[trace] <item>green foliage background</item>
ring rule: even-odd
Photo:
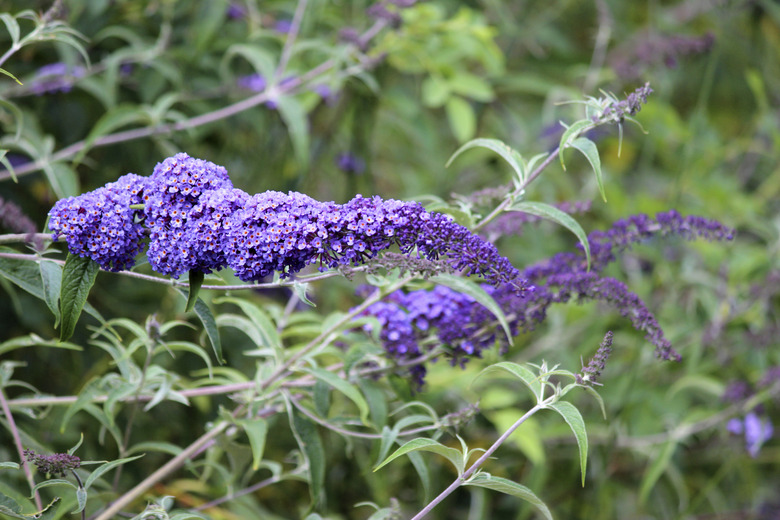
[[[242,19],[227,17],[228,1],[63,1],[62,18],[82,34],[92,68],[67,92],[36,96],[2,76],[0,95],[22,111],[0,110],[1,144],[9,153],[46,160],[52,169],[0,180],[0,197],[18,203],[43,232],[48,211],[58,198],[90,191],[128,172],[149,175],[157,162],[179,151],[226,166],[235,185],[249,192],[297,190],[321,200],[345,201],[358,193],[433,203],[510,183],[510,171],[495,154],[473,151],[444,166],[458,146],[472,137],[499,138],[529,157],[555,148],[554,125],[582,118],[582,106],[562,103],[599,95],[599,88],[622,96],[649,80],[655,92],[637,118],[645,129],[625,124],[621,146],[616,125],[595,136],[604,166],[607,202],[602,201],[587,162],[571,153],[565,172],[556,161],[527,193],[528,201],[593,201],[591,210],[577,218],[588,233],[629,215],[671,209],[717,219],[739,231],[733,244],[654,240],[629,252],[609,271],[645,299],[684,360],[677,364],[654,360],[651,346],[616,313],[591,304],[554,308],[543,326],[517,338],[504,360],[558,363],[573,371],[591,356],[607,329],[615,331],[615,350],[600,387],[608,419],[583,395],[575,402],[585,416],[591,443],[586,486],[580,487],[576,447],[565,424],[545,414],[523,426],[486,469],[493,474],[523,483],[549,504],[556,518],[775,518],[780,512],[780,444],[771,439],[754,459],[745,452],[743,440],[727,433],[722,392],[732,380],[758,381],[769,367],[779,365],[777,295],[780,165],[780,8],[775,1],[524,1],[422,2],[403,11],[399,29],[385,28],[373,39],[361,61],[345,57],[349,44],[337,36],[345,27],[370,28],[369,3],[309,1],[288,73],[297,77],[329,59],[343,64],[316,81],[336,93],[331,103],[307,89],[286,97],[278,110],[262,106],[192,129],[90,148],[83,156],[51,160],[52,153],[92,136],[186,119],[218,110],[251,94],[235,85],[242,74],[273,71],[286,38],[273,25],[294,15],[294,1],[240,2],[250,13]],[[327,466],[323,518],[369,518],[370,508],[352,506],[367,499],[385,507],[395,497],[407,517],[425,504],[418,474],[402,459],[374,473],[375,447],[322,430]],[[432,367],[424,392],[414,396],[444,415],[479,400],[482,413],[460,432],[472,447],[486,447],[531,405],[527,394],[509,383],[482,390],[469,386],[478,370],[499,359],[495,351],[459,370],[442,361]],[[89,345],[96,321],[85,314],[72,341],[81,352],[37,346],[0,354],[0,361],[17,363],[12,376],[49,395],[82,394],[86,382],[116,369],[105,350]],[[101,272],[88,301],[107,319],[125,317],[142,326],[151,314],[161,323],[182,320],[166,339],[208,346],[197,318],[183,312],[184,301],[174,288]],[[155,496],[174,495],[178,507],[191,507],[270,475],[248,470],[251,450],[245,439],[221,446],[228,458],[196,462],[154,490]],[[17,426],[48,451],[65,451],[86,436],[78,454],[89,461],[117,459],[117,444],[90,411],[75,414],[62,431],[64,406],[44,410],[20,409]],[[201,397],[186,406],[166,400],[137,419],[134,442],[151,441],[184,447],[232,400],[227,396]],[[288,480],[207,511],[214,518],[303,518],[310,497],[306,483]],[[56,339],[53,316],[44,303],[1,279],[0,341],[32,333]],[[534,509],[513,497],[469,487],[449,498],[430,518],[534,518]],[[575,247],[576,240],[563,229],[544,222],[497,243],[517,267]],[[41,66],[56,62],[86,65],[74,46],[37,41],[1,65],[27,85]],[[319,325],[328,313],[355,305],[357,280],[332,279],[311,285],[309,297],[318,305],[297,313],[301,322]],[[258,369],[247,335],[225,326],[221,332],[227,367],[214,369],[220,382],[243,381]],[[162,351],[153,361],[192,387],[208,384],[203,358],[183,352],[172,358]],[[129,488],[168,459],[154,450],[121,472],[122,488]],[[276,319],[283,315],[289,293],[282,289],[241,295]],[[433,495],[455,476],[445,462],[426,453]],[[703,52],[673,54],[672,37],[701,38],[709,33],[714,43]],[[24,478],[1,467],[0,491],[23,502]],[[264,457],[284,461],[295,442],[290,435],[269,438]],[[366,161],[363,173],[342,171],[336,162],[344,152]],[[222,294],[206,291],[200,296],[218,312],[241,314],[234,304],[216,301]],[[409,393],[407,381],[396,376],[366,385]],[[17,460],[7,429],[0,430],[0,460]],[[1,10],[48,9],[50,2],[5,1]],[[767,416],[779,417],[777,391],[760,400]],[[289,427],[283,414],[269,418],[269,431]],[[130,406],[117,405],[117,424],[129,421]],[[7,387],[8,398],[20,397],[27,389]],[[11,44],[3,32],[0,51]]]

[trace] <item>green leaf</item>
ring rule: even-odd
[[[450,79],[449,84],[452,90],[456,93],[468,98],[481,102],[491,102],[495,97],[493,89],[489,82],[478,76],[466,73],[460,73]]]
[[[266,78],[271,78],[275,70],[275,59],[273,55],[260,46],[249,44],[234,44],[229,47],[225,53],[220,66],[220,73],[227,76],[228,70],[228,65],[231,59],[236,56],[241,56],[245,58],[256,72]]]
[[[185,313],[193,310],[197,300],[205,276],[203,272],[198,270],[190,270],[188,279],[189,281],[189,288],[186,305],[185,306]]]
[[[12,163],[8,159],[6,155],[8,151],[7,149],[0,149],[0,162],[6,169],[14,183],[18,183],[18,179],[16,175],[15,170]],[[5,100],[0,100],[0,106],[15,106],[11,104],[4,101]],[[21,129],[21,119],[16,127]],[[15,139],[19,139],[18,134]]]
[[[580,413],[574,405],[566,401],[559,401],[549,405],[549,407],[559,413],[570,427],[574,435],[578,445],[580,458],[582,481],[582,485],[585,486],[585,478],[587,462],[588,448],[588,440],[584,421]]]
[[[206,304],[198,297],[194,306],[195,312],[203,324],[206,333],[209,339],[217,361],[218,363],[223,364],[225,361],[223,357],[222,348],[219,332],[214,315]],[[188,298],[188,290],[178,289],[187,300]]]
[[[237,420],[237,422],[245,431],[249,440],[253,456],[253,463],[252,467],[255,471],[259,469],[261,460],[262,460],[265,446],[268,429],[268,425],[266,421],[261,418]]]
[[[325,470],[325,451],[316,426],[310,421],[294,409],[289,400],[286,400],[290,425],[299,447],[308,465],[309,483],[310,494],[314,505],[320,502],[324,484]]]
[[[67,341],[73,334],[90,290],[95,281],[99,268],[98,264],[94,260],[77,256],[69,253],[63,270],[60,298],[61,327],[60,340]]]
[[[14,16],[9,13],[2,13],[0,16],[0,20],[2,20],[5,25],[8,32],[11,37],[11,46],[16,46],[19,42],[21,31],[19,24],[17,20]]]
[[[293,286],[294,291],[299,300],[301,300],[303,303],[312,307],[316,307],[316,304],[309,299],[307,295],[307,291],[309,284],[300,282],[295,279]]]
[[[15,469],[19,469],[20,467],[21,466],[17,463],[11,462],[0,462],[0,469],[7,468]]]
[[[590,163],[596,175],[597,182],[602,199],[606,202],[607,200],[604,185],[599,154],[596,145],[590,140],[584,137],[579,137],[571,143],[572,147],[580,151],[587,159]]]
[[[86,489],[82,488],[77,488],[76,492],[78,508],[74,510],[73,509],[72,513],[77,513],[83,511],[86,506],[87,499],[88,497],[88,493]]]
[[[409,452],[407,455],[412,465],[420,478],[423,488],[423,503],[426,503],[430,501],[431,481],[430,471],[422,456],[419,452]]]
[[[31,334],[13,338],[2,343],[0,343],[0,355],[4,354],[13,350],[27,347],[38,346],[67,349],[77,351],[83,350],[82,346],[67,342],[46,340],[32,333]]]
[[[365,425],[369,424],[369,407],[367,402],[361,393],[353,385],[329,371],[318,368],[308,368],[303,370],[311,374],[319,380],[323,381],[349,398],[357,407],[360,414],[361,422]]]
[[[60,485],[65,485],[75,489],[77,489],[77,485],[68,480],[60,478],[56,478],[52,479],[45,480],[37,484],[33,487],[32,492],[34,492],[45,487],[55,486]]]
[[[449,274],[441,274],[430,277],[430,280],[438,284],[446,286],[456,291],[469,296],[489,310],[497,319],[511,344],[512,339],[511,332],[506,316],[501,308],[496,302],[491,295],[476,283],[470,280],[457,276]]]
[[[510,362],[499,362],[488,367],[481,371],[478,377],[492,372],[505,371],[514,376],[525,384],[533,393],[538,402],[542,394],[542,384],[538,376],[524,366]]]
[[[445,167],[449,167],[452,162],[462,153],[467,150],[474,148],[486,148],[493,151],[503,158],[512,168],[520,183],[525,182],[526,171],[522,162],[521,156],[514,150],[503,142],[496,139],[478,138],[470,141],[461,146],[448,160]]]
[[[459,450],[448,447],[432,439],[426,438],[418,438],[407,442],[374,468],[373,471],[375,472],[400,456],[413,452],[420,451],[426,451],[435,453],[444,457],[454,465],[459,475],[463,474],[464,470],[464,459],[463,455]]]
[[[99,138],[127,125],[137,123],[146,123],[148,120],[148,116],[141,107],[128,105],[119,105],[106,112],[94,125],[83,143],[83,147],[76,156],[73,161],[74,164],[78,165]]]
[[[105,473],[118,466],[145,456],[143,454],[124,458],[107,462],[98,467],[92,472],[84,483],[84,489],[88,490],[93,483]]]
[[[514,204],[508,208],[508,211],[517,211],[545,218],[561,225],[568,229],[577,237],[585,252],[587,261],[588,269],[590,269],[591,259],[591,255],[588,238],[586,234],[578,222],[566,213],[555,207],[545,203],[526,201],[522,201]]]
[[[14,80],[14,81],[20,85],[23,85],[22,82],[11,73],[6,70],[2,68],[0,68],[0,73],[1,73],[9,77]]]
[[[284,121],[291,139],[295,155],[298,162],[298,167],[302,172],[308,168],[309,160],[309,127],[308,118],[302,104],[295,98],[290,95],[283,95],[277,100],[279,113]]]
[[[674,439],[660,447],[660,453],[656,453],[652,459],[652,463],[646,471],[641,484],[639,494],[639,503],[644,504],[657,481],[666,470],[677,447],[677,443]]]
[[[35,263],[30,261],[12,258],[0,258],[0,275],[39,299],[45,301],[45,297],[40,268]],[[101,323],[105,321],[97,310],[87,302],[83,308]],[[18,253],[18,251],[6,247],[0,246],[0,251],[10,253]]]
[[[454,96],[449,98],[445,106],[450,127],[458,142],[464,142],[472,138],[476,131],[476,116],[470,103],[461,97]]]
[[[464,485],[478,486],[521,498],[535,506],[544,516],[547,520],[553,520],[550,510],[543,501],[536,496],[529,488],[504,478],[493,476],[480,471],[464,483]]]
[[[440,77],[435,76],[431,76],[424,79],[423,81],[421,91],[422,102],[426,107],[436,108],[444,105],[450,97],[451,91],[449,83]]]
[[[582,388],[595,399],[598,403],[600,407],[602,414],[605,420],[607,418],[605,406],[603,399],[599,393],[591,386],[586,385],[582,387]]]
[[[570,145],[572,140],[576,138],[582,131],[592,126],[593,122],[588,119],[584,119],[575,122],[564,131],[560,139],[558,152],[562,168],[566,169],[564,161],[563,153]]]
[[[249,318],[256,332],[263,338],[263,343],[259,346],[266,346],[271,347],[277,350],[282,348],[282,342],[276,327],[267,312],[258,306],[246,300],[233,297],[223,297],[214,301],[220,304],[225,303],[232,303],[238,306]]]
[[[61,290],[62,274],[62,268],[55,262],[48,260],[41,260],[39,266],[42,283],[44,299],[49,308],[55,316],[55,323],[54,328],[58,327],[61,314],[58,302]]]

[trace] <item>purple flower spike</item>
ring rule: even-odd
[[[80,458],[76,456],[64,453],[57,453],[50,455],[41,455],[31,450],[25,449],[23,453],[27,461],[32,463],[42,473],[56,477],[64,477],[68,471],[72,471],[80,467]]]
[[[118,271],[128,269],[134,264],[134,258],[140,249],[143,229],[135,218],[141,211],[129,208],[134,204],[141,204],[149,191],[149,179],[133,174],[127,174],[116,181],[94,191],[75,197],[59,200],[49,213],[50,218],[49,225],[54,240],[64,237],[72,254],[93,259],[104,269],[110,271]]]
[[[195,269],[207,273],[219,268],[204,245],[203,238],[195,233],[193,227],[206,214],[208,219],[216,213],[223,219],[227,219],[227,214],[237,205],[241,195],[231,202],[224,199],[208,199],[213,206],[208,207],[200,206],[196,215],[191,215],[203,195],[214,190],[233,190],[226,169],[205,160],[192,158],[182,152],[157,164],[150,179],[150,188],[145,206],[146,224],[150,231],[150,245],[147,255],[151,266],[155,271],[178,278],[182,273]],[[218,251],[215,258],[219,258]]]

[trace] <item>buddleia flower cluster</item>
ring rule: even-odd
[[[50,455],[41,455],[32,450],[25,449],[23,452],[26,460],[34,465],[42,473],[56,477],[64,477],[67,473],[80,467],[82,461],[77,456],[64,453],[57,453]]]
[[[696,216],[684,216],[673,210],[656,214],[655,219],[642,214],[616,221],[610,230],[593,232],[588,235],[591,258],[590,269],[582,246],[575,252],[563,252],[525,268],[518,277],[530,282],[535,289],[519,296],[511,285],[501,283],[484,287],[508,317],[512,337],[523,331],[528,331],[544,321],[550,305],[578,301],[596,301],[605,303],[631,322],[634,328],[645,333],[645,338],[655,346],[657,357],[666,360],[678,360],[682,357],[675,351],[654,315],[639,296],[632,291],[621,281],[601,273],[621,253],[635,244],[666,236],[678,236],[685,239],[728,240],[733,239],[733,230],[714,220]],[[377,316],[384,327],[380,337],[386,351],[401,362],[427,353],[420,345],[429,344],[431,335],[437,337],[439,343],[452,350],[452,358],[462,365],[470,356],[478,357],[483,349],[497,344],[502,351],[509,347],[509,340],[505,334],[496,334],[496,317],[480,304],[451,289],[438,286],[429,291],[396,292],[383,302],[370,306],[363,314]],[[435,301],[435,309],[457,307],[458,311],[444,320],[430,320],[431,327],[414,326],[415,320],[419,320],[427,301]],[[403,330],[403,352],[388,338],[388,334]],[[416,368],[412,375],[419,387],[424,369]],[[594,376],[595,364],[587,374]]]
[[[110,271],[118,271],[130,268],[134,263],[134,258],[140,250],[144,231],[139,219],[143,213],[131,206],[142,203],[149,183],[147,179],[134,174],[127,174],[116,181],[86,194],[76,197],[71,197],[58,201],[50,212],[49,226],[54,240],[64,237],[72,254],[93,259],[104,269]]]
[[[495,247],[445,215],[429,212],[419,203],[358,196],[344,204],[318,201],[297,192],[285,193],[270,191],[251,196],[234,187],[224,167],[180,153],[158,164],[149,178],[131,174],[92,192],[58,201],[50,212],[49,226],[56,241],[64,237],[72,254],[93,259],[104,269],[114,271],[129,269],[142,248],[143,238],[148,237],[147,257],[152,270],[176,278],[189,271],[208,273],[229,266],[243,281],[258,281],[275,272],[285,279],[314,263],[321,269],[360,265],[391,247],[398,247],[402,253],[445,262],[449,268],[481,276],[492,285],[506,285],[519,295],[531,287]]]

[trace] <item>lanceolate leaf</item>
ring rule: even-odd
[[[187,300],[185,307],[186,312],[193,310],[204,279],[204,273],[197,270],[189,270],[189,290]]]
[[[310,155],[309,125],[306,112],[300,102],[294,97],[288,95],[284,95],[278,99],[278,110],[286,126],[292,142],[294,152],[300,169],[305,170],[308,166]]]
[[[463,473],[464,469],[464,462],[462,453],[456,449],[448,447],[432,439],[426,438],[420,438],[409,441],[398,449],[377,466],[374,469],[375,472],[393,460],[408,453],[418,451],[427,451],[435,453],[447,458],[455,467],[459,475]]]
[[[46,301],[45,291],[43,285],[42,277],[40,268],[35,263],[19,259],[11,258],[0,258],[0,275],[7,279],[27,292],[40,299]],[[103,324],[105,321],[95,308],[87,302],[84,306],[84,310]],[[0,251],[10,253],[18,253],[18,251],[5,247],[0,246]],[[57,295],[59,298],[59,291]]]
[[[323,491],[325,472],[325,454],[322,442],[316,427],[313,423],[296,411],[291,404],[287,402],[288,415],[289,415],[291,428],[301,451],[307,461],[309,470],[309,487],[312,500],[314,504],[319,503]]]
[[[105,473],[113,468],[144,456],[143,454],[135,456],[119,459],[104,463],[92,472],[84,483],[84,488],[85,490],[89,489],[92,484]]]
[[[94,260],[77,256],[69,253],[63,271],[60,298],[61,327],[60,340],[65,342],[72,336],[90,290],[94,283],[100,267]]]
[[[58,327],[60,318],[60,310],[58,301],[61,291],[62,273],[62,269],[57,263],[47,260],[42,260],[39,265],[43,290],[43,294],[46,304],[55,316],[55,328]]]
[[[369,424],[369,407],[367,402],[363,396],[356,387],[332,373],[326,370],[317,368],[312,368],[304,370],[311,374],[319,380],[326,383],[348,397],[358,408],[361,420],[363,424]]]
[[[566,213],[548,204],[538,202],[522,201],[514,204],[507,210],[512,211],[518,211],[548,219],[553,221],[569,229],[578,239],[582,245],[586,255],[588,268],[590,268],[591,256],[589,244],[586,234],[578,222]]]
[[[543,515],[547,520],[554,520],[549,509],[544,502],[540,499],[528,488],[505,478],[497,477],[481,472],[475,475],[463,484],[482,487],[518,497],[534,505]]]
[[[607,200],[604,185],[599,154],[596,145],[590,140],[584,137],[581,137],[574,140],[570,145],[580,151],[587,159],[590,163],[595,173],[600,193],[605,203]]]
[[[525,171],[522,163],[519,154],[500,140],[494,139],[478,138],[470,141],[461,146],[450,158],[445,165],[447,168],[460,154],[469,149],[478,147],[490,149],[499,155],[512,167],[520,182],[524,182],[525,178]]]
[[[580,413],[574,405],[566,401],[559,401],[548,406],[560,414],[570,427],[574,435],[578,445],[580,458],[582,481],[584,487],[587,462],[588,446],[588,440],[584,421]]]
[[[539,377],[530,370],[521,365],[510,362],[500,362],[492,365],[483,370],[479,375],[487,374],[492,372],[501,371],[506,371],[520,380],[531,390],[538,402],[541,395],[542,385]]]
[[[215,318],[208,306],[199,298],[197,298],[194,307],[195,312],[203,324],[218,363],[223,364],[224,362],[220,337]],[[188,299],[188,292],[184,290],[179,289],[183,296]]]
[[[254,418],[237,421],[239,425],[243,428],[246,433],[249,440],[253,456],[253,462],[252,469],[258,470],[263,456],[268,429],[268,425],[266,421],[261,418]]]

